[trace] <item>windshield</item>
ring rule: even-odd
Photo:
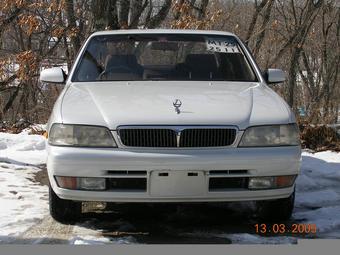
[[[159,34],[130,34],[126,35],[102,35],[93,37],[89,42],[79,61],[71,81],[81,82],[100,81],[128,81],[151,80],[192,80],[200,81],[204,80],[211,81],[257,81],[255,74],[235,37],[231,36],[203,35]]]

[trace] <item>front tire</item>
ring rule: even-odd
[[[51,187],[49,187],[49,204],[50,214],[52,218],[59,222],[64,223],[74,222],[75,221],[80,219],[82,207],[82,203],[69,200],[62,199],[57,196]]]
[[[257,211],[257,215],[259,219],[267,221],[286,221],[290,219],[294,208],[295,194],[295,189],[294,192],[287,198],[273,200],[257,201],[256,203]]]

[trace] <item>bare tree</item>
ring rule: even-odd
[[[255,56],[261,68],[278,67],[288,70],[288,81],[277,89],[295,110],[300,106],[305,106],[311,122],[324,122],[326,118],[334,122],[338,115],[340,100],[340,8],[337,0],[239,0],[93,0],[33,0],[25,1],[1,0],[0,5],[0,118],[13,120],[23,118],[33,121],[45,121],[60,89],[55,86],[44,87],[38,81],[39,70],[43,67],[58,64],[70,68],[77,52],[85,38],[94,31],[110,29],[150,28],[168,27],[183,29],[215,29],[231,31],[240,36],[247,44]]]
[[[308,45],[304,45],[302,52],[302,60],[298,67],[300,76],[305,90],[304,104],[309,114],[309,121],[314,122],[320,122],[321,120],[336,121],[338,110],[340,89],[339,87],[340,77],[339,73],[340,65],[340,44],[339,31],[340,9],[334,9],[334,2],[330,1],[322,7],[321,13],[317,18],[312,27],[312,32],[308,37]]]
[[[319,0],[317,5],[312,2],[314,1],[306,1],[299,18],[296,12],[295,6],[293,1],[290,2],[293,15],[295,22],[295,30],[289,40],[290,44],[286,44],[279,53],[284,51],[289,47],[291,50],[291,56],[290,65],[288,73],[288,104],[292,107],[294,107],[294,103],[296,84],[296,80],[298,69],[297,69],[303,46],[304,46],[308,33],[317,15],[320,8],[319,7],[323,4],[323,0]]]
[[[254,7],[255,11],[254,12],[251,20],[249,23],[248,31],[246,37],[245,36],[245,41],[248,45],[248,43],[251,37],[254,33],[255,28],[256,24],[261,12],[264,10],[267,4],[270,3],[270,5],[272,5],[273,4],[269,2],[274,2],[270,0],[262,0],[259,4],[257,0],[255,0],[254,3]],[[268,9],[268,7],[266,8]],[[270,10],[271,7],[269,9]]]
[[[265,6],[266,6],[264,12],[263,16],[262,21],[259,32],[256,34],[255,45],[253,49],[253,53],[255,57],[257,56],[260,50],[262,44],[264,40],[265,35],[267,26],[270,20],[271,11],[273,6],[274,0],[267,0]]]

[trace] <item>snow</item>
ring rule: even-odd
[[[0,201],[2,208],[0,212],[0,243],[6,243],[21,235],[48,215],[48,188],[38,183],[33,180],[34,174],[41,170],[39,166],[46,163],[46,141],[44,137],[39,135],[29,135],[29,128],[18,134],[0,133]],[[340,153],[328,151],[314,153],[303,151],[301,173],[297,179],[296,190],[296,199],[292,222],[316,224],[317,228],[316,238],[340,238]],[[267,244],[288,243],[296,243],[298,237],[286,236],[274,236],[266,237],[248,233],[223,233],[212,230],[204,232],[183,233],[178,235],[194,236],[198,237],[205,236],[227,238],[234,243],[245,243],[250,244],[263,243]],[[86,225],[76,225],[73,229],[73,235],[67,240],[71,244],[97,244],[116,243],[120,244],[137,243],[136,239],[132,236],[116,237],[104,237],[100,229],[93,229]],[[40,242],[38,237],[34,242]],[[42,125],[35,128],[44,128]]]
[[[321,236],[325,236],[326,238],[326,232],[335,231],[340,229],[340,217],[339,219],[340,211],[340,205],[335,205],[337,206],[332,206],[322,207],[322,208],[310,211],[300,212],[296,213],[295,217],[304,219],[304,222],[314,224],[316,224],[318,233]]]
[[[136,243],[136,242],[135,238],[131,236],[112,238],[103,237],[101,236],[102,232],[102,229],[95,229],[95,230],[91,228],[91,223],[94,224],[90,221],[77,225],[76,225],[73,230],[73,234],[75,235],[69,242],[69,244],[81,245],[100,244],[125,244]]]
[[[39,135],[27,135],[28,131],[18,134],[0,133],[0,162],[4,162],[11,163],[19,165],[23,165],[27,164],[30,165],[34,165],[45,164],[47,155],[45,148],[46,144],[46,140],[43,136]]]
[[[42,132],[46,131],[46,128],[47,124],[34,124],[32,125],[31,125],[27,128],[23,130],[22,130],[21,134],[26,134],[31,135],[32,133],[32,131],[42,131]]]
[[[134,238],[130,236],[126,237],[112,238],[100,237],[96,237],[89,235],[88,236],[84,236],[80,237],[78,236],[71,239],[69,243],[71,244],[78,245],[84,245],[111,244],[129,244],[134,243],[136,242]]]
[[[303,158],[300,176],[297,179],[295,210],[293,217],[297,220],[302,220],[303,223],[316,224],[318,237],[328,237],[328,232],[340,232],[340,184],[340,153],[325,151],[313,154],[307,152],[303,152],[302,157]],[[312,210],[307,210],[311,208]]]
[[[194,232],[192,233],[181,233],[180,236],[189,237],[193,237],[193,238],[197,237],[214,238],[212,237],[219,238],[223,238],[227,240],[231,241],[231,243],[244,244],[293,244],[297,243],[297,239],[295,237],[283,236],[277,236],[269,237],[246,233],[226,234],[214,232]]]
[[[44,137],[39,135],[15,134],[0,133],[0,202],[1,206],[0,215],[0,243],[3,237],[10,238],[23,232],[43,218],[48,212],[48,206],[47,187],[33,181],[33,174],[41,170],[34,165],[44,164],[46,160],[45,141]]]
[[[245,233],[241,234],[231,234],[227,236],[232,242],[232,243],[245,244],[295,244],[297,243],[297,239],[293,237],[284,236],[266,237],[251,234]]]
[[[1,206],[0,215],[0,244],[3,237],[9,238],[19,234],[26,230],[34,224],[38,222],[46,215],[48,206],[47,187],[39,184],[32,181],[33,173],[39,170],[38,168],[16,165],[4,163],[0,163],[0,202]]]

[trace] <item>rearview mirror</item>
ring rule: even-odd
[[[153,50],[170,51],[178,51],[179,47],[177,43],[175,42],[152,42],[151,49]]]
[[[62,68],[56,67],[52,67],[54,68],[50,68],[42,70],[40,74],[40,81],[52,83],[64,83],[66,79],[66,75]]]
[[[286,80],[285,75],[285,73],[280,69],[267,69],[265,73],[264,74],[264,78],[265,78],[267,83],[270,84],[281,83],[285,81]]]

